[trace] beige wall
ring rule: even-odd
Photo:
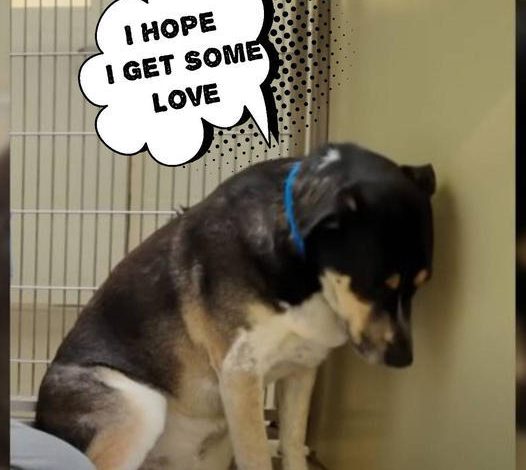
[[[330,470],[489,470],[514,468],[514,60],[514,2],[507,0],[341,0],[336,9],[334,31],[352,31],[350,37],[353,56],[350,80],[332,90],[330,105],[330,138],[337,141],[353,140],[385,153],[400,162],[433,163],[439,178],[439,190],[434,200],[436,228],[435,272],[433,281],[418,294],[414,308],[415,363],[409,370],[395,371],[365,365],[347,348],[338,351],[321,374],[314,406],[311,441],[321,460]],[[346,48],[332,59],[341,61],[352,51]]]

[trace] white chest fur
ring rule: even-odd
[[[257,305],[252,306],[250,312],[253,323],[251,330],[242,330],[225,358],[224,366],[228,368],[237,369],[254,372],[264,378],[265,382],[271,382],[289,373],[297,367],[316,367],[324,360],[330,350],[344,343],[347,339],[347,330],[343,322],[328,305],[321,294],[315,294],[298,306],[288,308],[286,312],[280,314],[269,311],[268,307]]]

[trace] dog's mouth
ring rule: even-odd
[[[384,351],[379,349],[379,348],[366,339],[362,339],[360,342],[356,342],[351,335],[351,343],[353,348],[357,354],[370,364],[378,364],[383,363]]]

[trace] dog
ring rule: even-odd
[[[288,158],[258,163],[222,183],[213,193],[154,233],[119,263],[93,297],[60,347],[40,386],[35,426],[64,439],[87,454],[99,470],[122,470],[126,469],[227,470],[234,463],[239,470],[272,470],[263,410],[264,385],[277,383],[281,451],[284,470],[307,470],[304,446],[310,398],[317,368],[331,350],[349,341],[357,352],[370,362],[402,367],[410,365],[413,357],[410,329],[411,300],[416,290],[431,277],[433,235],[431,197],[436,188],[433,167],[399,166],[383,156],[353,144],[328,145],[304,158]]]

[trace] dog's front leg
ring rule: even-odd
[[[226,415],[238,470],[272,470],[271,459],[264,420],[263,403],[263,380],[257,373],[245,370],[226,368],[220,375],[220,387],[222,400]]]
[[[297,372],[279,381],[277,385],[278,395],[279,420],[280,430],[280,445],[283,458],[283,470],[308,470],[304,448],[309,408],[312,391],[315,380],[316,372],[316,368],[302,368]]]

